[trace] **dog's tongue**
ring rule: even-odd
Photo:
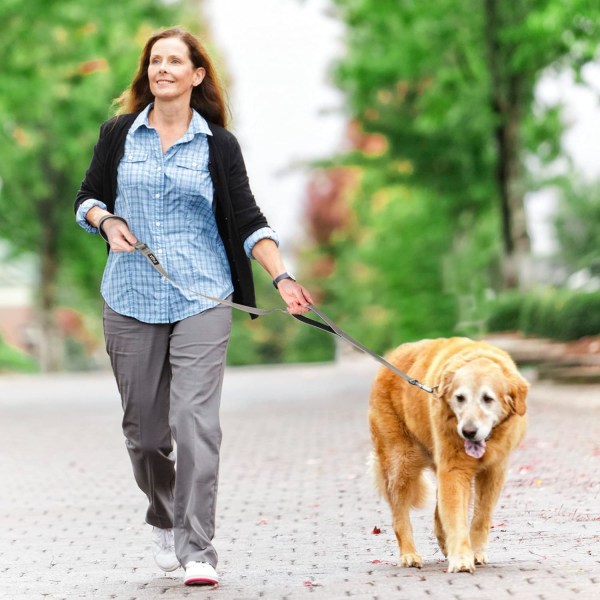
[[[486,448],[486,444],[485,440],[477,441],[465,440],[464,443],[465,452],[470,456],[477,459],[481,458],[485,454]]]

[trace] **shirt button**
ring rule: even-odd
[[[156,195],[155,193],[155,198],[160,198],[160,194],[158,192]]]
[[[159,221],[157,221],[156,224],[157,227],[160,227],[161,226],[161,222]]]
[[[195,161],[193,164],[192,162],[192,167],[196,167],[197,165],[197,164]]]
[[[162,254],[163,251],[162,248],[159,248],[157,251],[158,254]]]

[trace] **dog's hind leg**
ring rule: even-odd
[[[506,468],[506,462],[504,461],[480,472],[475,476],[475,500],[473,516],[470,531],[470,538],[475,558],[475,564],[483,565],[488,563],[487,548],[489,532],[492,518],[492,513],[501,492],[504,483]]]

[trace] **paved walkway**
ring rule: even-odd
[[[335,365],[229,369],[222,408],[224,435],[216,544],[220,554],[221,586],[214,590],[183,587],[180,572],[166,576],[157,570],[151,557],[149,528],[143,522],[146,502],[135,486],[121,434],[119,401],[111,375],[0,376],[0,429],[3,441],[0,468],[0,599],[174,599],[188,597],[223,600],[268,599],[366,599],[449,598],[459,600],[592,598],[600,595],[600,387],[556,387],[534,384],[530,398],[530,431],[523,446],[514,454],[505,490],[497,507],[489,552],[492,564],[469,574],[448,575],[431,531],[432,507],[414,514],[416,541],[427,564],[420,571],[397,566],[397,547],[386,504],[377,498],[365,465],[370,446],[366,417],[368,392],[377,364],[360,356]]]

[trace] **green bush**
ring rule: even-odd
[[[566,304],[572,297],[580,295],[582,293],[566,290],[548,290],[538,298],[541,305],[539,312],[539,320],[533,333],[542,337],[555,338],[560,338],[560,333],[564,315],[564,309]]]
[[[537,292],[524,296],[519,318],[518,329],[524,334],[530,336],[537,335],[541,335],[540,330],[540,325],[544,311],[543,306],[543,301],[541,293]]]
[[[487,319],[487,330],[491,332],[511,331],[515,331],[519,329],[520,320],[520,316],[524,300],[524,297],[520,294],[506,294],[498,298],[492,305],[492,310]]]
[[[512,331],[518,330],[525,335],[552,338],[566,341],[575,340],[585,336],[600,335],[600,292],[582,292],[557,289],[549,289],[523,293],[509,293],[502,295],[489,305],[486,323],[488,332]]]
[[[565,341],[578,339],[585,336],[600,335],[600,292],[589,293],[573,295],[567,300],[561,310],[560,326],[555,337]]]
[[[16,349],[6,344],[0,336],[0,373],[13,372],[34,372],[38,371],[38,366],[35,360]]]

